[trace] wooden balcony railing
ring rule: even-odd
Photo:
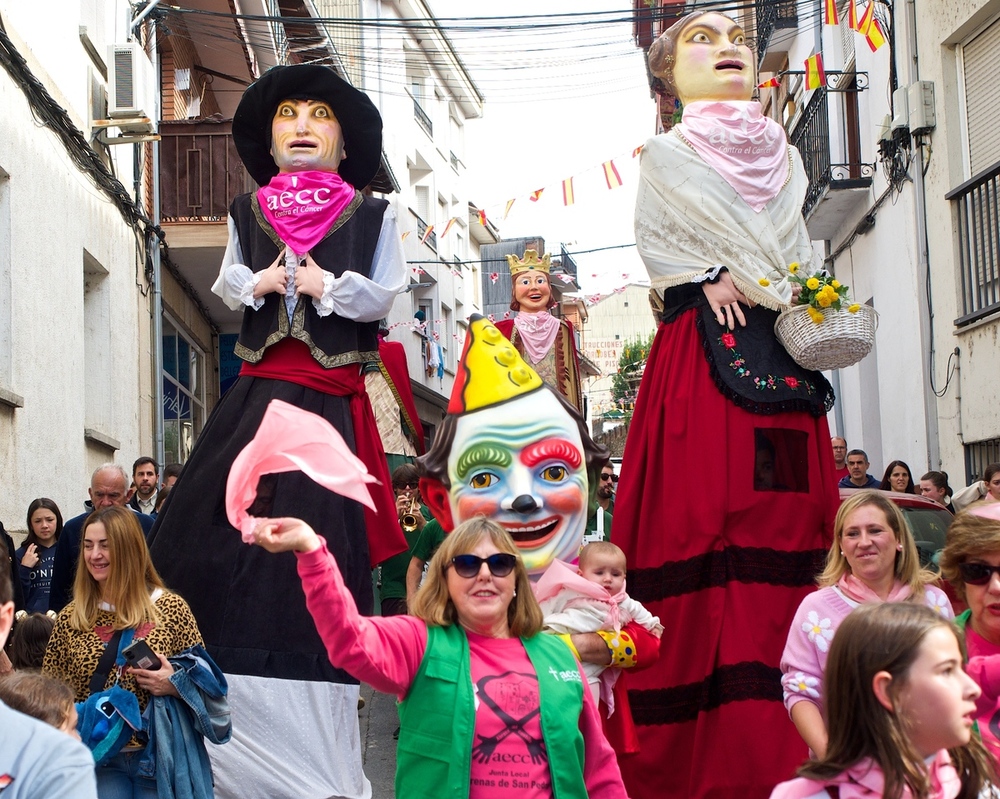
[[[962,292],[962,316],[955,320],[956,326],[964,326],[1000,310],[1000,162],[967,181],[946,195],[956,209],[959,243],[959,264]]]
[[[161,216],[164,222],[225,222],[232,199],[238,194],[256,189],[256,185],[246,172],[236,150],[231,133],[231,120],[219,122],[162,122],[160,126],[161,141],[160,149]]]

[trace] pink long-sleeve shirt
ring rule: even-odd
[[[419,669],[427,644],[427,624],[413,616],[361,617],[333,558],[324,545],[311,553],[297,553],[299,573],[309,610],[332,663],[380,691],[404,698]],[[533,667],[518,640],[491,639],[468,633],[472,678],[476,699],[476,738],[501,738],[495,754],[503,753],[502,747],[522,748],[526,737],[542,738],[538,713],[531,714],[531,701],[537,707],[537,681]],[[548,761],[537,763],[530,758],[494,757],[481,762],[474,756],[470,778],[470,799],[551,799]],[[591,799],[623,799],[627,796],[613,751],[604,736],[597,710],[589,691],[584,690],[579,725],[585,743],[584,780]],[[501,735],[498,725],[510,716],[517,723],[530,716],[518,729],[525,734]]]

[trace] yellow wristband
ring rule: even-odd
[[[605,631],[597,631],[598,635],[604,640],[611,653],[611,666],[621,668],[631,668],[637,664],[636,651],[633,640],[628,633],[623,630],[617,633]]]
[[[572,641],[570,634],[556,634],[556,637],[562,640],[570,649],[576,658],[580,661],[580,656],[578,651]]]

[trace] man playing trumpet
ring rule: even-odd
[[[410,562],[410,553],[429,518],[427,510],[422,507],[418,485],[419,479],[417,468],[412,464],[403,464],[393,471],[391,477],[396,506],[397,519],[408,543],[408,550],[390,558],[379,565],[380,577],[381,616],[402,615],[407,614],[406,593],[406,572]]]

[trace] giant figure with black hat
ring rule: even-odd
[[[274,67],[246,90],[233,119],[233,136],[243,162],[261,189],[236,197],[230,208],[228,248],[213,291],[244,317],[235,351],[244,362],[239,379],[214,409],[149,539],[153,558],[164,579],[191,604],[210,650],[229,680],[234,733],[230,747],[212,752],[218,795],[246,797],[363,797],[372,791],[361,769],[357,712],[359,689],[355,679],[330,665],[306,608],[293,556],[275,558],[242,544],[224,509],[227,474],[237,454],[253,438],[269,401],[277,398],[320,415],[335,427],[381,483],[371,487],[378,514],[323,488],[298,471],[265,476],[250,513],[257,516],[293,515],[307,520],[327,541],[363,614],[372,612],[371,566],[405,549],[360,365],[378,359],[377,328],[405,281],[405,263],[393,210],[386,201],[361,194],[377,171],[381,155],[381,117],[370,99],[323,65]]]

